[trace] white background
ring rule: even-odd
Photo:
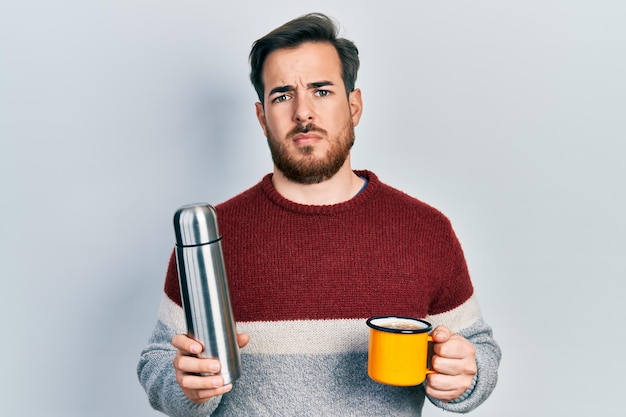
[[[363,65],[357,84],[362,90],[365,106],[353,154],[353,167],[373,169],[382,180],[441,209],[450,217],[463,245],[485,318],[492,326],[504,353],[498,388],[472,416],[624,416],[624,306],[626,238],[625,143],[626,6],[621,1],[317,1],[313,7],[278,1],[44,1],[0,2],[0,262],[3,299],[0,314],[2,374],[0,406],[1,416],[155,416],[134,374],[139,354],[155,323],[168,256],[173,245],[172,214],[182,204],[199,201],[218,203],[256,183],[271,167],[270,156],[254,115],[255,94],[249,83],[247,57],[252,42],[283,22],[310,11],[322,11],[340,20],[343,34],[358,44]],[[425,416],[448,415],[427,404]]]

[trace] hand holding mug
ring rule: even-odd
[[[460,335],[454,333],[445,326],[439,326],[431,333],[434,344],[432,362],[432,367],[435,372],[427,376],[426,393],[430,396],[446,402],[457,398],[467,390],[472,384],[474,377],[477,372],[477,367],[475,355],[476,351],[472,343]]]
[[[430,396],[446,402],[458,397],[471,386],[477,370],[474,346],[466,339],[443,326],[439,326],[429,335],[433,327],[426,321],[414,318],[393,316],[380,316],[368,319],[366,323],[370,328],[368,355],[368,375],[374,380],[387,385],[406,386],[420,385],[427,377],[426,393]],[[429,345],[432,345],[431,368],[428,367]]]

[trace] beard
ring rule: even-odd
[[[269,129],[267,129],[267,139],[274,164],[283,174],[289,180],[302,184],[313,184],[320,183],[334,176],[344,164],[355,141],[354,126],[350,118],[336,137],[329,138],[330,144],[325,156],[319,157],[314,156],[314,146],[306,146],[296,149],[294,154],[290,154],[288,147],[283,145],[283,142],[278,141]],[[286,135],[287,141],[292,137],[300,133],[317,132],[327,137],[327,132],[313,124],[299,125]]]

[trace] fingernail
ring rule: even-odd
[[[190,347],[190,351],[195,354],[200,353],[201,350],[199,345],[195,344],[192,344]]]

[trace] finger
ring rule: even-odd
[[[459,397],[464,391],[452,390],[439,390],[427,385],[426,388],[426,393],[429,397],[433,398],[438,399],[445,402],[451,401]]]
[[[222,375],[212,375],[200,376],[195,374],[177,373],[176,376],[176,380],[183,389],[196,391],[205,390],[213,390],[224,386],[224,380]]]
[[[443,357],[438,355],[433,355],[431,362],[433,370],[440,374],[453,376],[462,375],[475,375],[477,371],[476,361],[471,358],[456,359]]]
[[[174,368],[178,371],[189,374],[215,374],[219,372],[221,368],[221,365],[218,359],[212,358],[198,358],[194,356],[189,356],[180,351],[179,350],[173,361]]]
[[[473,344],[468,341],[468,340],[457,334],[453,334],[446,342],[440,343],[435,343],[433,350],[436,355],[447,358],[457,359],[474,358],[475,356],[475,348]]]
[[[427,379],[426,390],[427,395],[445,401],[449,401],[457,398],[467,390],[471,385],[473,380],[472,376],[465,375],[459,376],[452,376],[441,374],[430,374]]]
[[[213,397],[225,394],[231,391],[232,387],[232,383],[218,388],[213,389],[201,390],[191,390],[183,389],[184,394],[192,401],[198,404],[203,403],[207,401]]]
[[[201,343],[183,334],[175,335],[172,341],[172,345],[178,349],[186,353],[191,354],[196,354],[201,353],[204,349]]]

